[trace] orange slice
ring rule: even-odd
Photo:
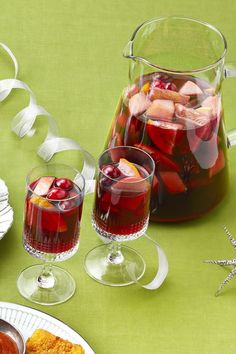
[[[138,170],[135,165],[124,158],[121,158],[118,165],[119,170],[126,176],[129,177],[139,177],[140,175],[139,171]]]
[[[30,198],[30,202],[37,205],[41,207],[48,208],[53,208],[53,205],[45,199],[41,197],[37,196],[33,196]]]

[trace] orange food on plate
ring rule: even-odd
[[[71,343],[70,341],[66,340],[54,335],[51,333],[43,329],[38,329],[34,331],[31,337],[29,337],[26,343],[26,354],[84,354],[85,352],[81,345]]]

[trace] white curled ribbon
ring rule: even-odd
[[[159,262],[158,270],[157,273],[154,278],[151,282],[145,285],[139,284],[144,288],[150,290],[154,290],[160,287],[166,278],[169,270],[168,262],[167,257],[164,251],[157,242],[150,237],[146,234],[144,235],[150,242],[154,243],[154,245],[156,249]]]
[[[129,265],[126,269],[132,281],[143,288],[149,290],[156,290],[162,285],[166,278],[168,274],[169,269],[168,260],[166,255],[164,251],[158,243],[153,239],[145,233],[142,237],[144,237],[150,242],[154,245],[157,255],[158,262],[158,266],[157,271],[154,277],[150,282],[146,284],[142,284],[136,277],[135,264],[133,270],[130,264]],[[107,244],[112,242],[111,240],[105,237],[98,234],[97,234],[100,239],[103,243]]]
[[[135,269],[132,273],[129,269],[129,274],[132,280],[137,284],[143,288],[149,290],[155,290],[159,288],[163,283],[167,276],[169,268],[168,263],[167,257],[164,251],[156,241],[146,234],[144,234],[144,237],[149,241],[153,243],[157,253],[158,261],[158,269],[156,274],[152,280],[152,281],[147,284],[143,285],[140,281],[138,281],[135,275]]]
[[[38,116],[46,116],[48,120],[48,133],[43,143],[39,146],[37,154],[46,161],[49,161],[57,152],[69,150],[78,150],[83,154],[84,162],[83,168],[81,173],[84,177],[86,182],[85,190],[86,194],[94,191],[95,161],[91,154],[80,146],[76,141],[68,138],[60,137],[59,130],[56,122],[52,115],[45,110],[42,106],[38,105],[35,97],[32,91],[27,84],[17,79],[18,69],[18,63],[12,51],[4,44],[0,42],[0,45],[10,57],[14,65],[14,79],[8,79],[0,80],[0,101],[4,101],[10,93],[12,89],[21,89],[26,91],[30,95],[29,104],[14,117],[11,124],[12,131],[17,135],[22,138],[26,135],[31,137],[35,134],[34,124]]]
[[[0,42],[0,48],[1,46],[10,57],[14,65],[14,78],[15,80],[18,74],[18,63],[14,55],[10,49],[3,43]],[[2,102],[10,93],[12,88],[8,89],[6,89],[1,92],[0,93],[0,102]]]

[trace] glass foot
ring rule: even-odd
[[[51,305],[63,303],[72,297],[75,291],[76,287],[75,282],[71,275],[68,272],[61,268],[56,266],[50,266],[50,272],[43,274],[44,265],[34,265],[27,268],[21,272],[17,281],[17,286],[19,291],[22,296],[32,302],[44,305]]]
[[[110,245],[105,244],[97,247],[91,250],[86,256],[84,265],[87,273],[90,277],[99,282],[105,285],[114,286],[126,286],[134,283],[142,277],[145,271],[146,265],[142,256],[134,250],[126,246],[121,246],[117,252],[113,253],[113,245],[109,244]]]

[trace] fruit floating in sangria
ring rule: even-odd
[[[28,187],[25,205],[24,240],[24,244],[26,248],[33,256],[35,252],[40,259],[40,253],[49,253],[54,255],[58,254],[58,259],[64,252],[73,252],[77,249],[79,237],[80,222],[82,211],[82,201],[81,192],[78,186],[68,178],[57,178],[53,176],[44,176],[31,183]]]
[[[156,167],[152,188],[151,207],[151,220],[155,221],[172,222],[191,219],[202,215],[209,211],[221,201],[227,191],[228,175],[226,160],[226,154],[227,142],[225,136],[221,97],[217,89],[204,80],[190,76],[171,75],[163,73],[151,73],[138,78],[132,86],[125,89],[120,101],[109,135],[107,143],[107,148],[125,145],[137,147],[149,153],[155,161]]]

